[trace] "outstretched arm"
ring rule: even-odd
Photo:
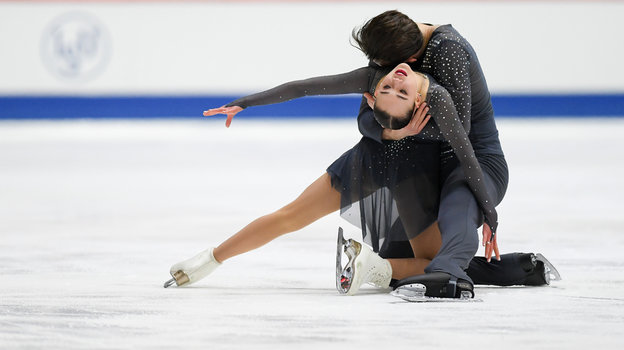
[[[319,95],[330,95],[354,93],[363,93],[368,90],[369,78],[372,70],[368,67],[364,67],[359,69],[346,73],[336,75],[324,76],[289,82],[265,91],[240,98],[222,107],[208,110],[204,112],[204,116],[209,116],[217,114],[225,114],[229,116],[225,126],[229,126],[233,116],[247,107],[279,103],[306,96]]]

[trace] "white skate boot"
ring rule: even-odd
[[[344,239],[342,229],[339,227],[336,268],[336,287],[341,294],[352,295],[358,292],[361,286],[365,283],[369,283],[381,288],[389,288],[392,275],[392,269],[390,263],[371,250],[369,247],[351,239],[347,240]],[[343,269],[341,262],[342,250],[348,256],[349,260]]]
[[[214,257],[213,252],[214,248],[210,248],[189,259],[173,265],[170,269],[170,273],[173,278],[164,283],[164,287],[167,288],[175,283],[178,286],[183,286],[192,284],[202,279],[221,265]]]

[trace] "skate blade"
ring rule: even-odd
[[[176,278],[171,278],[171,279],[165,282],[164,284],[164,288],[167,288],[175,284],[176,284],[175,279]]]
[[[468,291],[462,291],[460,298],[453,298],[431,297],[425,295],[426,290],[426,286],[422,284],[409,284],[400,287],[390,293],[391,295],[399,298],[406,301],[411,302],[482,302],[482,299],[474,298],[471,297],[471,293]]]
[[[539,261],[543,262],[545,267],[545,273],[548,285],[550,281],[559,281],[562,279],[560,274],[551,262],[546,259],[545,256],[540,253],[536,253],[536,259]]]
[[[343,271],[342,262],[342,248],[345,242],[343,234],[343,230],[342,227],[339,227],[338,232],[337,244],[336,261],[336,288],[339,293],[343,294],[342,282],[342,275]]]
[[[353,285],[353,278],[355,274],[355,261],[361,250],[361,244],[350,239],[345,241],[342,228],[339,228],[337,245],[336,266],[336,287],[339,293],[344,294],[349,294],[350,290],[352,294],[358,291],[356,290],[351,291]],[[342,254],[345,253],[349,259],[346,264],[342,267]]]
[[[190,280],[188,276],[184,272],[180,270],[172,274],[172,279],[169,280],[164,283],[164,288],[167,288],[175,284],[179,287],[184,285],[190,282]]]

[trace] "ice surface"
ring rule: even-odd
[[[251,121],[239,119],[227,130],[221,121],[98,121],[0,122],[0,349],[200,348],[209,349],[345,348],[440,349],[464,348],[541,349],[615,349],[624,347],[624,219],[622,202],[624,193],[624,120],[504,119],[498,122],[511,173],[510,187],[500,210],[499,242],[503,252],[522,251],[542,252],[560,270],[564,280],[549,287],[528,288],[477,287],[476,292],[482,303],[409,303],[370,288],[355,297],[340,296],[334,288],[335,240],[339,224],[345,227],[347,237],[357,237],[357,230],[334,214],[253,252],[229,260],[212,275],[191,288],[162,288],[170,265],[218,243],[255,218],[285,205],[321,174],[329,164],[359,139],[355,120]]]

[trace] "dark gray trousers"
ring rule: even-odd
[[[457,278],[473,281],[465,271],[468,267],[479,247],[480,237],[477,230],[483,223],[483,216],[480,208],[466,181],[462,170],[458,163],[457,158],[453,158],[445,161],[442,167],[443,174],[445,170],[449,175],[443,177],[444,181],[442,185],[438,221],[442,239],[442,244],[439,252],[425,269],[425,273],[438,272],[446,272]],[[490,175],[487,167],[483,167],[484,179],[490,197],[497,204],[501,201],[506,191],[507,179],[502,183],[493,179]],[[507,176],[506,165],[501,157],[504,170],[500,172]]]

